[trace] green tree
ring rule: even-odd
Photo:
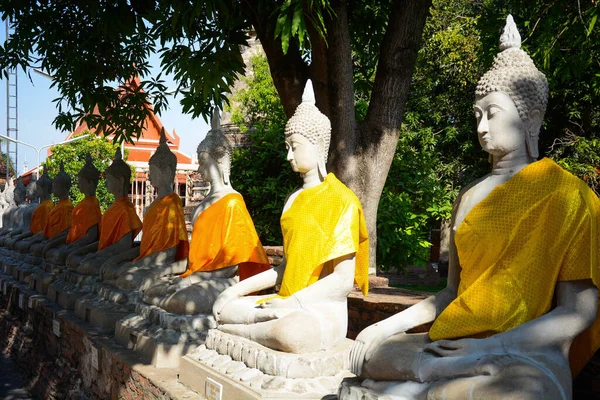
[[[254,28],[267,56],[271,74],[286,116],[290,117],[299,103],[306,80],[312,78],[318,106],[332,121],[332,139],[328,167],[361,198],[369,229],[372,266],[375,260],[377,206],[399,137],[405,103],[423,27],[432,0],[386,0],[382,1],[330,0],[294,0],[202,1],[164,0],[108,1],[86,0],[76,2],[61,0],[44,2],[7,0],[0,3],[0,13],[14,25],[14,34],[0,49],[0,67],[40,67],[52,74],[61,97],[57,100],[59,114],[54,123],[60,128],[71,129],[79,119],[85,120],[90,127],[128,139],[140,134],[151,95],[157,113],[165,107],[164,85],[160,77],[149,77],[149,55],[159,53],[162,70],[173,75],[183,96],[181,102],[186,113],[208,117],[213,104],[221,104],[244,66],[240,51],[248,39],[246,32]],[[366,93],[354,91],[354,77],[359,65],[366,66],[374,78]],[[115,92],[111,83],[122,85],[137,73],[143,79],[140,91],[124,88]],[[357,119],[354,114],[356,93],[364,97],[364,115]],[[368,36],[369,47],[361,45]]]
[[[52,147],[52,154],[42,165],[52,178],[59,172],[61,162],[64,163],[65,172],[71,177],[71,183],[70,196],[76,206],[84,197],[78,187],[78,173],[85,164],[87,154],[91,154],[94,166],[103,174],[112,161],[118,145],[112,143],[105,138],[96,136],[87,130],[82,133],[91,135],[80,140],[69,143],[57,145]],[[105,179],[101,178],[97,187],[96,195],[100,203],[102,212],[112,205],[115,197],[106,190]],[[124,158],[126,160],[128,152],[126,150]]]

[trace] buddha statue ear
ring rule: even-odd
[[[538,146],[539,134],[541,127],[543,116],[541,112],[536,107],[530,111],[528,118],[527,126],[526,143],[528,152],[531,157],[535,159],[539,158],[539,148]]]
[[[320,177],[323,179],[327,176],[326,165],[326,153],[325,144],[324,140],[321,137],[317,139],[317,143],[316,144],[318,148],[318,162],[317,166]]]
[[[228,186],[230,181],[229,177],[230,171],[230,167],[228,163],[227,162],[223,162],[223,160],[219,160],[218,163],[220,167],[223,183]]]

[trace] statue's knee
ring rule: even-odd
[[[279,350],[291,353],[305,353],[317,351],[321,349],[322,337],[322,331],[319,318],[307,312],[295,312],[278,320],[273,332],[274,336],[278,343]],[[306,329],[309,325],[312,329]]]

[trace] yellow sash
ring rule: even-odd
[[[369,247],[368,234],[360,201],[353,192],[330,173],[321,184],[315,187],[303,190],[294,200],[289,209],[282,214],[281,221],[286,265],[279,296],[287,297],[317,281],[320,277],[332,272],[334,260],[350,254],[356,254],[355,281],[366,297],[368,290],[368,279]]]
[[[43,235],[47,238],[51,238],[69,228],[70,228],[73,208],[72,201],[68,198],[58,202],[55,207],[51,211],[48,220],[43,230]]]
[[[428,333],[432,341],[468,337],[484,337],[509,330],[541,316],[550,310],[557,281],[591,279],[597,287],[599,282],[600,220],[600,202],[584,182],[564,170],[551,160],[545,158],[526,167],[505,183],[497,187],[483,200],[472,209],[458,228],[455,241],[462,270],[458,296],[439,316]],[[597,331],[595,348],[587,347],[587,355],[580,354],[575,358],[587,361],[600,344]]]
[[[30,224],[30,229],[31,233],[36,234],[42,231],[48,220],[50,214],[55,204],[50,200],[46,200],[39,204],[36,208],[32,216]]]
[[[142,223],[138,216],[132,203],[128,196],[122,196],[114,202],[112,206],[106,210],[102,217],[98,250],[101,250],[118,242],[127,233],[132,232],[132,242],[141,229]]]
[[[74,209],[72,213],[72,224],[65,243],[69,244],[84,237],[89,229],[95,225],[99,224],[102,216],[98,199],[94,196],[86,196]]]

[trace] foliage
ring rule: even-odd
[[[84,131],[83,134],[90,134],[89,137],[69,143],[57,145],[52,147],[52,154],[43,164],[44,170],[48,171],[49,175],[53,178],[59,171],[61,162],[63,162],[65,171],[71,178],[71,183],[70,196],[75,205],[85,197],[78,187],[78,173],[85,164],[87,154],[91,154],[94,165],[102,174],[111,163],[118,145],[110,142],[105,138],[96,136],[88,131]],[[106,190],[105,178],[101,178],[98,185],[96,194],[103,212],[112,205],[115,197]],[[126,160],[128,152],[126,149],[124,159]]]
[[[292,171],[289,164],[286,160],[286,150],[283,138],[283,130],[281,126],[268,128],[260,126],[248,133],[252,144],[250,148],[236,149],[233,157],[231,174],[233,187],[242,194],[261,240],[264,245],[282,245],[282,239],[279,221],[286,198],[290,194],[302,184],[298,174]]]
[[[292,170],[286,159],[286,150],[284,140],[285,115],[271,77],[266,58],[262,56],[256,56],[251,59],[252,74],[243,80],[248,87],[237,92],[233,99],[232,121],[242,129],[249,136],[251,147],[235,150],[232,161],[231,177],[234,188],[243,195],[262,243],[266,245],[282,245],[282,239],[279,221],[286,197],[302,184],[299,175]]]
[[[383,270],[395,267],[399,270],[408,265],[424,265],[429,259],[429,248],[431,244],[428,240],[433,223],[450,217],[453,199],[456,195],[456,190],[452,190],[441,177],[438,171],[439,157],[436,148],[438,141],[429,127],[418,131],[407,132],[399,141],[397,149],[379,205],[377,224],[378,234],[377,259],[379,268]]]
[[[10,175],[14,177],[16,176],[13,161],[11,157],[7,156],[7,154],[5,153],[0,153],[0,171],[2,171],[5,176],[6,170],[6,166],[5,168],[7,158],[8,158],[9,174]]]
[[[239,90],[233,97],[233,101],[237,106],[232,108],[232,122],[245,132],[251,127],[260,125],[273,127],[282,130],[287,119],[278,94],[273,83],[266,57],[260,55],[256,55],[250,59],[250,67],[253,72],[249,77],[242,78],[247,87]]]

